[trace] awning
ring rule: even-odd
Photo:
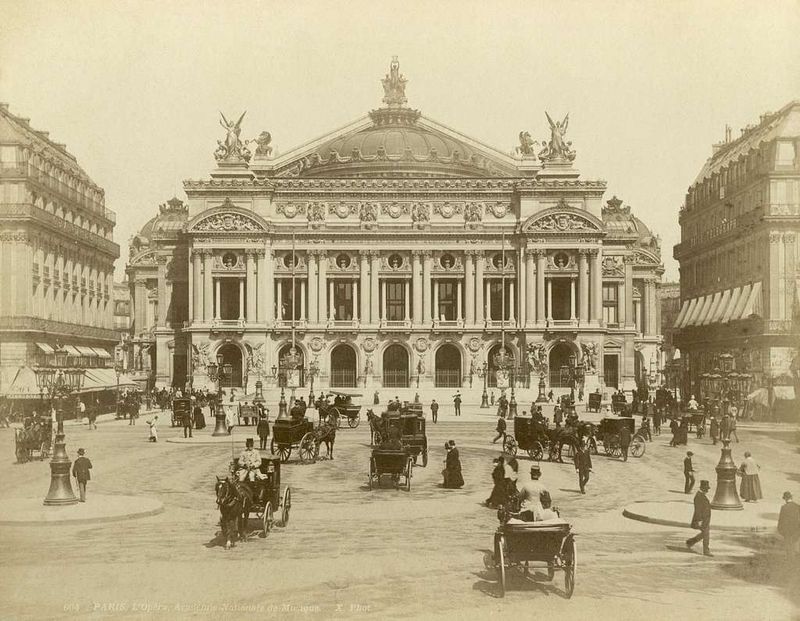
[[[712,320],[716,313],[720,302],[722,297],[722,293],[718,292],[713,294],[711,302],[710,302],[703,318],[702,319],[701,325],[706,325],[712,322]]]
[[[75,346],[77,350],[81,353],[81,356],[86,357],[90,357],[94,358],[98,356],[93,349],[89,347],[81,346]]]
[[[731,316],[730,321],[734,321],[740,319],[742,311],[749,297],[752,287],[749,283],[743,287],[737,304],[733,311]]]
[[[772,390],[772,403],[776,400],[791,400],[795,399],[795,391],[793,386],[774,386]],[[747,400],[768,408],[770,404],[768,401],[769,395],[769,390],[766,388],[759,388],[747,396]]]
[[[682,323],[683,319],[687,312],[690,304],[690,300],[683,301],[683,303],[679,313],[673,325],[673,328],[680,328]]]
[[[91,368],[85,370],[84,383],[80,393],[99,391],[112,389],[116,389],[117,385],[117,378],[114,369],[102,368]],[[137,387],[137,383],[128,375],[124,374],[120,374],[119,379],[119,387],[120,389]]]
[[[9,399],[40,399],[42,395],[40,392],[36,382],[36,375],[32,368],[25,366],[21,367],[5,367],[0,370],[0,379],[2,382],[2,388],[0,394]]]
[[[102,359],[110,359],[112,358],[111,354],[109,354],[107,350],[97,347],[93,347],[95,348],[91,348],[95,353],[97,357],[101,358]]]
[[[688,326],[691,318],[695,311],[697,306],[698,300],[697,298],[692,298],[689,303],[689,307],[681,323],[680,328]]]
[[[752,315],[761,315],[761,282],[757,281],[753,286],[739,318],[742,319],[746,319]]]
[[[727,309],[727,307],[731,298],[731,289],[726,289],[722,294],[719,303],[714,311],[713,315],[709,323],[716,323],[720,322]]]
[[[62,349],[67,352],[68,356],[80,357],[82,356],[81,352],[75,347],[70,345],[64,345]]]
[[[722,316],[721,321],[723,323],[728,323],[731,319],[733,315],[734,310],[737,305],[741,295],[742,287],[736,287],[731,294],[730,300],[727,305],[726,309]]]
[[[53,354],[56,352],[55,351],[52,346],[49,345],[45,343],[36,343],[36,346],[45,354]]]
[[[707,313],[710,304],[713,296],[708,295],[703,297],[701,301],[698,304],[698,308],[695,313],[689,325],[701,325],[704,318]]]

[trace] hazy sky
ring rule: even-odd
[[[514,147],[523,128],[539,141],[549,136],[544,109],[555,117],[570,113],[569,133],[583,177],[608,181],[607,199],[616,193],[660,236],[668,278],[678,277],[671,247],[679,240],[677,214],[686,190],[729,123],[735,131],[800,96],[800,4],[796,2],[642,2],[412,2],[233,2],[0,1],[0,101],[66,146],[106,193],[107,206],[118,214],[115,238],[123,248],[115,279],[122,279],[129,237],[174,193],[183,198],[181,181],[206,177],[214,166],[213,151],[219,138],[218,109],[230,117],[247,110],[242,135],[249,138],[269,129],[278,153],[346,124],[381,104],[381,82],[393,54],[399,56],[410,105],[430,117],[506,152]]]

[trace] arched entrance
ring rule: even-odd
[[[357,375],[356,353],[351,346],[344,344],[339,344],[331,351],[330,364],[330,387],[356,387]]]
[[[564,342],[554,344],[549,353],[549,364],[550,388],[567,388],[571,387],[571,374],[570,367],[574,367],[577,361],[575,352],[571,346]]]
[[[217,354],[222,356],[222,367],[220,370],[220,385],[225,388],[242,388],[243,357],[241,350],[235,345],[231,343],[226,343],[218,349]]]
[[[409,359],[408,354],[404,347],[398,344],[393,344],[386,349],[383,354],[383,387],[407,388],[409,385]]]
[[[288,386],[287,379],[289,369],[285,368],[284,358],[291,350],[291,344],[287,344],[279,350],[278,378],[279,386],[284,387]],[[298,386],[305,386],[305,375],[303,369],[305,364],[303,352],[299,347],[295,347],[295,352],[298,358],[297,365],[299,369],[299,374]]]
[[[461,354],[457,347],[451,344],[445,344],[436,351],[435,358],[435,386],[447,388],[461,388]]]
[[[501,351],[501,344],[497,344],[489,350],[488,357],[487,386],[492,387],[498,387],[497,374],[498,368],[496,364],[495,358]],[[506,356],[508,360],[508,366],[513,368],[515,361],[513,352],[507,345],[505,348]],[[511,385],[507,383],[510,379],[511,371],[512,370],[508,369],[508,378],[504,387],[502,381],[500,388],[507,388]]]

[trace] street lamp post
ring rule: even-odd
[[[296,348],[293,343],[288,353],[283,356],[281,360],[287,382],[291,391],[289,403],[289,409],[293,406],[295,399],[295,390],[299,383],[299,378],[295,375],[300,367],[300,356],[297,352]],[[281,402],[283,402],[283,412],[286,413],[286,407],[283,388],[282,386],[281,397]]]
[[[315,377],[319,374],[319,366],[318,362],[315,357],[315,359],[311,361],[306,369],[304,369],[305,374],[309,377],[310,381],[309,404],[310,408],[315,401],[314,386],[314,381]]]
[[[223,356],[219,352],[216,357],[216,363],[212,362],[208,364],[207,368],[209,377],[216,385],[215,414],[215,427],[212,433],[212,437],[228,436],[228,432],[223,409],[221,386],[223,376],[225,373],[225,368],[230,365],[223,364]]]
[[[482,391],[480,408],[484,409],[489,408],[487,387],[488,375],[488,365],[485,361],[478,370],[479,377],[483,378],[483,391]]]
[[[71,488],[70,475],[71,460],[68,458],[65,447],[65,436],[63,424],[63,408],[64,400],[69,398],[75,392],[81,389],[85,375],[85,371],[81,369],[59,369],[45,368],[36,370],[36,379],[40,391],[47,391],[51,406],[55,399],[57,406],[57,431],[54,444],[53,456],[50,463],[51,477],[49,490],[44,500],[45,505],[54,506],[71,505],[78,501]]]

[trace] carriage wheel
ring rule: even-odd
[[[411,479],[412,475],[413,463],[411,459],[409,458],[406,469],[406,483],[405,488],[407,492],[410,492],[411,486]]]
[[[356,428],[359,426],[360,422],[360,414],[358,414],[354,417],[348,417],[348,426],[351,428]]]
[[[535,460],[540,461],[542,460],[544,453],[544,449],[542,445],[539,441],[534,441],[532,447],[528,449],[527,454],[528,452],[529,457]]]
[[[571,598],[574,592],[577,567],[577,551],[575,539],[571,537],[565,548],[563,560],[564,562],[565,584],[565,593],[567,598]]]
[[[332,408],[329,412],[329,417],[334,415],[337,429],[341,429],[342,425],[342,419],[341,412],[336,408]]]
[[[645,441],[640,437],[638,436],[633,439],[631,446],[631,453],[633,457],[641,457],[645,452],[646,448]]]
[[[495,560],[497,565],[500,591],[500,597],[504,597],[506,589],[506,578],[505,555],[504,551],[505,545],[505,539],[502,535],[496,539],[495,546]]]
[[[264,509],[263,517],[263,528],[264,536],[266,537],[271,529],[274,525],[274,519],[272,506],[270,502],[267,502]]]
[[[298,449],[300,458],[303,463],[314,462],[316,458],[316,446],[313,434],[310,432],[305,434],[302,438]]]
[[[287,486],[284,492],[283,499],[282,507],[281,524],[284,527],[288,525],[290,515],[291,503],[291,494],[290,487]]]
[[[428,453],[427,448],[424,448],[422,454],[422,467],[426,467],[428,463]]]
[[[279,444],[277,449],[279,457],[281,462],[284,463],[288,462],[292,449],[291,445]]]
[[[270,451],[273,456],[276,452],[276,445],[274,437],[271,439],[270,446]]]
[[[506,435],[503,442],[503,449],[505,453],[512,456],[516,456],[518,448],[517,442],[514,437],[510,435]]]

